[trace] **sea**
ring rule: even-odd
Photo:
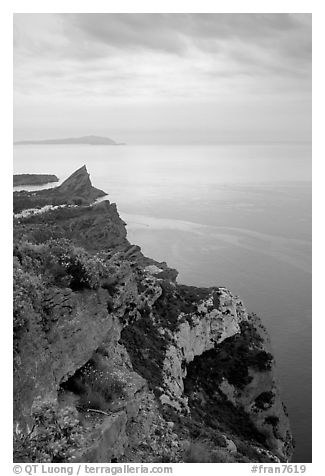
[[[179,283],[200,286],[225,286],[242,298],[248,310],[259,315],[269,332],[277,365],[278,379],[287,408],[296,445],[293,462],[311,462],[311,350],[312,309],[311,242],[311,143],[227,143],[215,145],[138,145],[112,146],[62,145],[14,145],[14,173],[43,173],[56,174],[60,179],[60,183],[78,168],[85,164],[90,174],[93,185],[107,192],[109,201],[116,203],[121,217],[127,224],[129,242],[140,245],[144,254],[179,270]],[[19,187],[15,190],[48,188],[44,187]]]

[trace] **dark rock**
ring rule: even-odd
[[[80,197],[87,201],[91,203],[98,198],[106,195],[106,193],[92,186],[87,170],[85,165],[84,165],[65,180],[60,186],[55,189],[55,193],[73,197]]]
[[[59,178],[55,175],[45,174],[15,174],[17,175],[13,175],[13,185],[15,186],[28,185],[41,185],[53,182],[58,182]]]
[[[88,205],[92,203],[98,198],[105,196],[106,193],[92,186],[92,185],[85,165],[75,172],[58,187],[32,192],[22,191],[13,193],[13,205],[14,213],[18,213],[26,209],[41,208],[49,205],[53,206],[64,205]]]

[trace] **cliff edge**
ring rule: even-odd
[[[53,192],[49,190],[41,196],[48,205],[54,197],[73,195],[85,198],[83,204],[66,205],[14,218],[14,462],[185,462],[277,462],[290,460],[293,448],[288,416],[280,395],[268,335],[259,318],[247,312],[241,300],[224,287],[200,288],[178,284],[176,270],[144,256],[140,248],[128,242],[124,223],[119,216],[115,205],[107,201],[91,204],[100,191],[92,187],[87,171],[83,166]]]

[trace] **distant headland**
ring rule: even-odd
[[[16,174],[18,175],[13,175],[13,185],[15,186],[30,185],[42,185],[47,184],[53,182],[58,182],[59,180],[57,176],[56,175],[48,174]]]
[[[87,136],[76,138],[65,138],[57,139],[35,140],[30,140],[18,141],[14,142],[14,145],[61,145],[59,144],[68,145],[126,145],[123,143],[118,143],[111,139],[107,137],[103,137],[91,135]]]

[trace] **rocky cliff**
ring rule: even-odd
[[[96,205],[69,206],[14,220],[14,437],[15,461],[92,462],[128,461],[133,462],[216,462],[289,461],[293,447],[288,417],[279,393],[268,336],[258,317],[247,312],[241,300],[224,287],[199,288],[177,284],[177,271],[143,256],[139,247],[130,244],[127,239],[125,225],[119,216],[115,205],[107,200]],[[73,189],[80,196],[92,186],[86,169],[82,168],[61,185],[64,195]]]
[[[15,213],[17,213],[27,209],[40,208],[47,206],[76,205],[86,205],[92,203],[97,199],[106,195],[106,193],[92,186],[89,176],[85,166],[83,166],[66,179],[60,186],[48,189],[30,192],[24,190],[19,192],[14,192],[13,197],[13,209]]]

